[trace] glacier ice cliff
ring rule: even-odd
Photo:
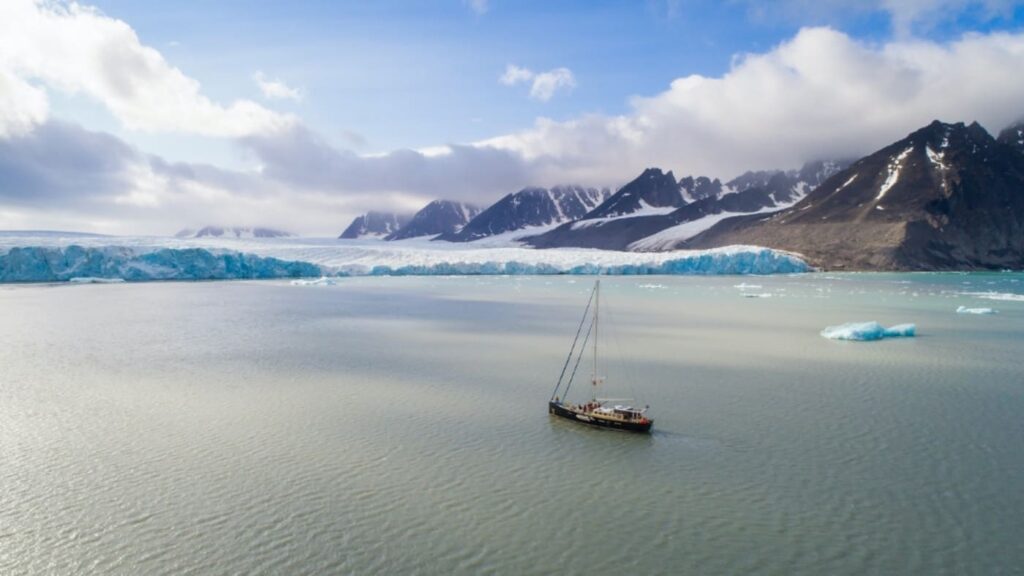
[[[547,275],[551,274],[670,275],[757,274],[801,273],[811,270],[798,255],[754,246],[735,246],[710,250],[640,253],[582,249],[541,250],[518,248],[436,248],[425,243],[391,243],[299,238],[238,240],[208,239],[195,240],[146,237],[102,237],[97,239],[0,236],[0,282],[43,282],[114,279],[130,281],[299,278],[308,279],[345,276],[470,275]]]
[[[219,253],[200,248],[171,249],[165,248],[140,253],[128,247],[87,247],[72,245],[65,247],[15,247],[0,256],[0,282],[41,282],[64,281],[86,277],[96,279],[122,279],[127,281],[174,280],[262,279],[318,276],[322,273],[320,267],[309,263],[284,261],[279,259],[232,252]]]

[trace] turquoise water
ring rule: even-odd
[[[284,574],[317,573],[486,574],[678,574],[1018,574],[1024,569],[1024,301],[986,299],[971,293],[1024,294],[1024,274],[822,275],[789,277],[620,277],[603,279],[602,374],[608,377],[607,392],[650,404],[656,431],[650,437],[587,429],[548,416],[545,407],[586,300],[590,281],[565,277],[349,278],[334,286],[293,286],[286,282],[249,282],[0,287],[0,574]],[[818,332],[827,325],[869,320],[917,323],[917,338],[862,343],[825,340]],[[995,316],[955,314],[959,305],[997,308]]]

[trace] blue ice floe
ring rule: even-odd
[[[986,315],[996,314],[998,312],[991,308],[983,307],[975,308],[971,308],[963,306],[959,306],[956,310],[956,313],[961,314]]]
[[[860,322],[848,323],[836,326],[830,326],[821,331],[821,336],[830,339],[838,340],[867,341],[880,340],[884,338],[903,337],[914,337],[916,333],[916,324],[901,324],[886,328],[877,322]]]

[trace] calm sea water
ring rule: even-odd
[[[1024,301],[988,301],[962,292],[1024,293],[1024,275],[810,275],[763,278],[626,277],[603,280],[607,392],[651,405],[656,431],[651,437],[588,429],[548,417],[545,407],[591,286],[584,278],[359,278],[319,287],[262,282],[0,287],[0,574],[681,574],[1024,574]],[[857,320],[918,324],[918,338],[868,343],[828,341],[817,334],[827,325]],[[953,313],[958,305],[995,307],[999,315],[972,316]]]

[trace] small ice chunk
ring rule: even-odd
[[[332,286],[338,284],[338,278],[326,277],[322,277],[317,279],[301,279],[293,280],[289,283],[294,286]]]
[[[907,323],[903,324],[895,325],[884,330],[884,337],[888,338],[893,337],[912,337],[916,336],[916,325],[912,323]]]
[[[664,289],[668,287],[662,284],[657,284],[649,283],[647,284],[642,284],[638,285],[638,288],[645,289]]]
[[[752,289],[761,289],[763,286],[756,284],[749,284],[744,282],[733,286],[736,288],[741,290]]]
[[[770,293],[752,293],[746,292],[741,295],[745,298],[769,298],[773,295]]]
[[[886,328],[877,322],[858,322],[848,323],[836,326],[830,326],[821,331],[821,336],[830,339],[860,341],[872,341],[895,337],[912,337],[916,335],[916,324],[901,324]]]
[[[963,292],[962,294],[984,299],[1000,301],[1024,301],[1024,295],[1013,293],[1000,293],[991,291],[989,292]]]
[[[959,306],[956,311],[959,314],[991,315],[997,313],[997,311],[991,308],[980,307],[978,308],[970,308],[963,306]]]

